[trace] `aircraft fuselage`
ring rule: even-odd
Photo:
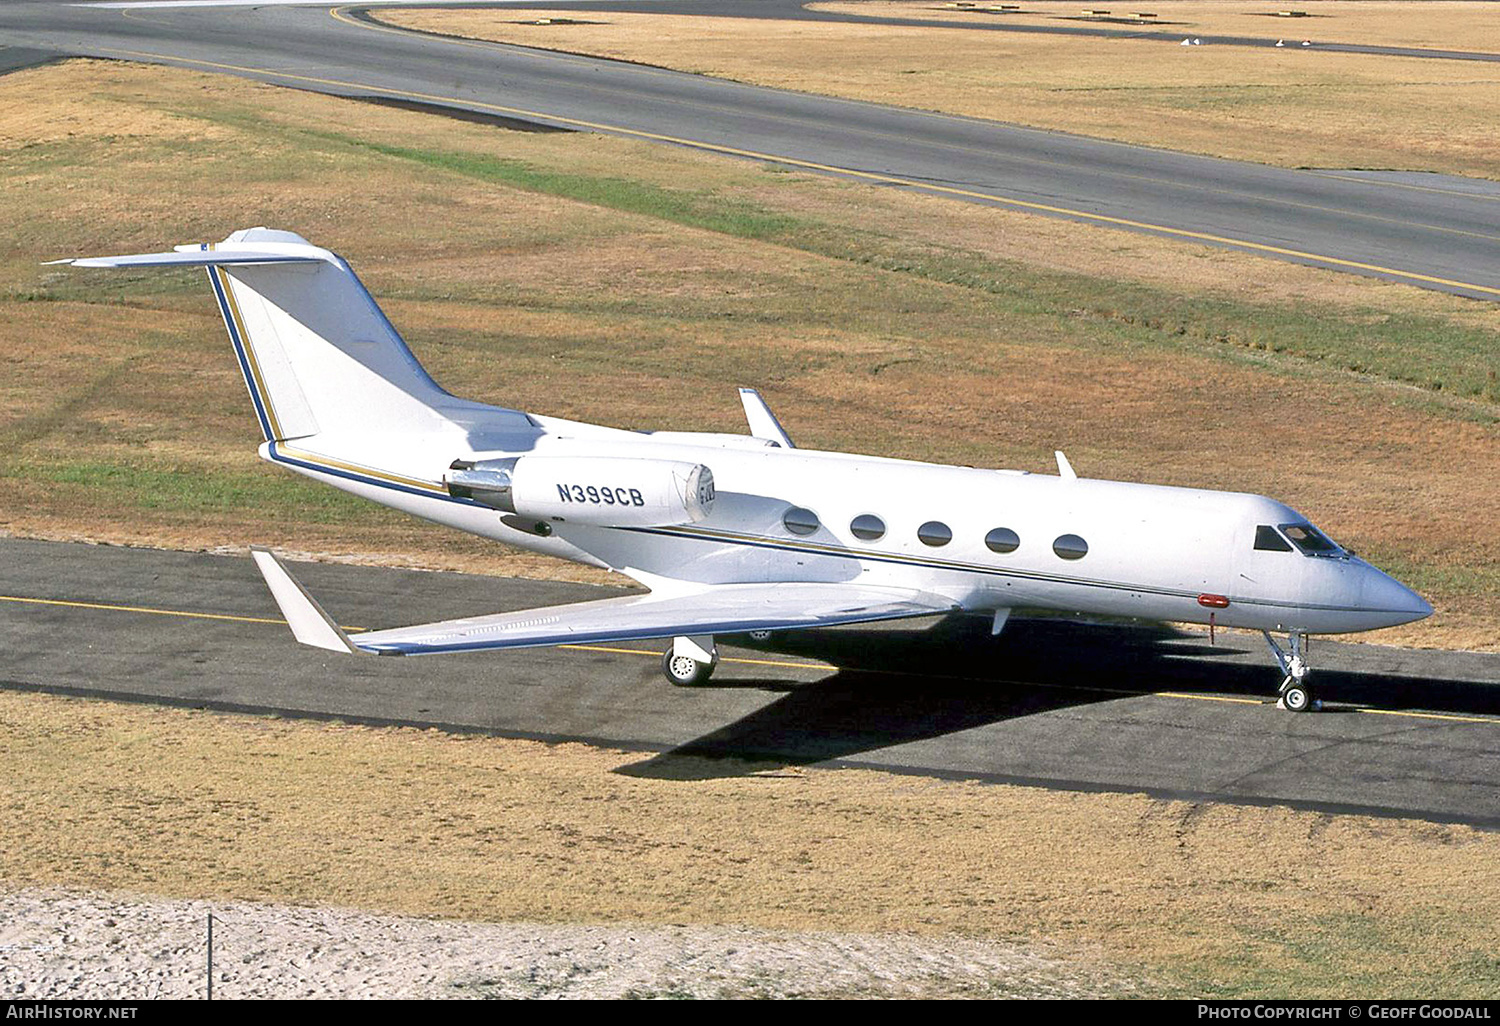
[[[398,490],[359,476],[328,474],[315,459],[289,465],[328,483],[427,519],[531,550],[600,566],[645,580],[650,576],[711,584],[803,581],[915,588],[946,597],[968,611],[1028,608],[1305,633],[1349,633],[1406,623],[1430,614],[1431,606],[1396,580],[1342,549],[1310,555],[1285,540],[1284,527],[1309,522],[1285,504],[1257,495],[953,466],[772,446],[746,436],[725,435],[721,445],[535,418],[541,429],[515,450],[406,454],[414,480],[439,481],[452,460],[577,454],[642,462],[670,460],[710,467],[716,494],[710,513],[697,522],[656,526],[577,524],[565,512],[545,517],[547,536],[510,526],[499,511],[440,494]],[[558,481],[579,493],[579,512],[589,504],[584,490],[621,490],[627,504],[631,483]],[[1281,534],[1279,549],[1257,548],[1257,531],[1268,528]]]

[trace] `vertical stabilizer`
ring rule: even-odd
[[[296,448],[368,467],[391,467],[393,462],[435,486],[438,474],[457,453],[506,448],[534,435],[536,425],[523,413],[454,398],[429,377],[343,258],[290,232],[253,228],[235,232],[222,242],[179,246],[168,252],[62,261],[81,267],[205,267],[273,459],[278,444],[303,440]]]
[[[267,245],[305,250],[319,258],[311,262],[217,262],[207,269],[266,439],[284,441],[328,431],[341,435],[429,429],[436,425],[433,409],[451,398],[427,375],[344,260],[289,233],[254,229],[234,233],[217,248],[231,251]]]

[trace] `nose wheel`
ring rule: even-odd
[[[1289,632],[1288,637],[1288,647],[1284,650],[1268,631],[1262,631],[1263,635],[1284,676],[1279,691],[1277,707],[1292,712],[1318,711],[1323,705],[1307,681],[1311,668],[1306,659],[1306,636],[1301,632]]]
[[[718,662],[716,647],[712,636],[675,637],[672,646],[664,653],[662,666],[664,675],[673,685],[686,687],[702,685],[708,681]]]
[[[1304,683],[1288,681],[1282,687],[1277,707],[1293,712],[1304,712],[1321,707],[1321,703],[1314,696],[1312,689]]]

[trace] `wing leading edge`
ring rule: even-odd
[[[779,583],[715,585],[685,593],[636,595],[345,635],[269,551],[256,549],[255,560],[299,642],[335,651],[406,655],[613,642],[841,625],[942,614],[957,608],[950,600],[920,591],[828,583]]]

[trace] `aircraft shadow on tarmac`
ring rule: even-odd
[[[1163,690],[1250,697],[1273,703],[1279,674],[1258,637],[1246,634],[1221,635],[1213,647],[1205,636],[1165,626],[1111,625],[1054,619],[1013,619],[999,637],[990,637],[988,620],[958,615],[923,626],[845,628],[795,632],[760,643],[743,638],[723,639],[739,646],[828,661],[840,670],[812,684],[772,678],[727,680],[706,686],[783,691],[782,697],[744,717],[664,753],[620,769],[626,775],[689,779],[742,775],[763,770],[767,764],[800,765],[856,757],[863,753],[1056,710],[1119,700]],[[1320,695],[1336,713],[1339,704],[1484,715],[1500,714],[1500,685],[1318,667],[1314,679]]]

